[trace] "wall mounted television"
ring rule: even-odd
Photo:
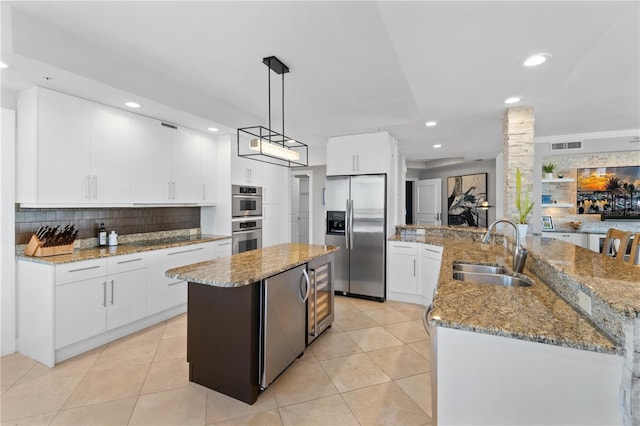
[[[577,214],[601,214],[603,219],[633,219],[640,220],[640,166],[577,168]]]

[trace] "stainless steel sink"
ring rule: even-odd
[[[497,265],[483,264],[478,264],[474,263],[464,262],[456,261],[458,262],[453,262],[453,271],[473,272],[495,274],[506,274],[507,272],[506,268]]]
[[[522,275],[518,276],[514,276],[501,273],[483,273],[477,272],[455,271],[453,273],[453,279],[461,281],[465,281],[483,284],[491,284],[509,286],[530,286],[534,283],[527,277]]]

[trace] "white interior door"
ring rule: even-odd
[[[419,180],[416,185],[415,210],[415,222],[419,225],[433,225],[440,226],[442,223],[442,214],[441,209],[442,203],[441,198],[442,186],[441,179],[433,179]]]
[[[291,238],[291,242],[299,242],[299,208],[300,204],[299,199],[299,179],[292,175],[290,177],[290,218]]]

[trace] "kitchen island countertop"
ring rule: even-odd
[[[166,274],[169,277],[196,283],[220,287],[242,287],[269,277],[292,268],[308,261],[336,251],[338,247],[319,245],[312,245],[296,243],[286,243],[259,249],[253,250],[214,260],[194,264],[168,270]]]

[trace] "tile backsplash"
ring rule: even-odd
[[[74,225],[79,230],[78,239],[97,237],[100,223],[104,223],[108,232],[114,230],[120,235],[194,228],[200,228],[200,207],[164,207],[142,208],[75,208],[63,209],[21,208],[16,205],[15,214],[15,220],[16,244],[26,244],[30,238],[41,226]]]

